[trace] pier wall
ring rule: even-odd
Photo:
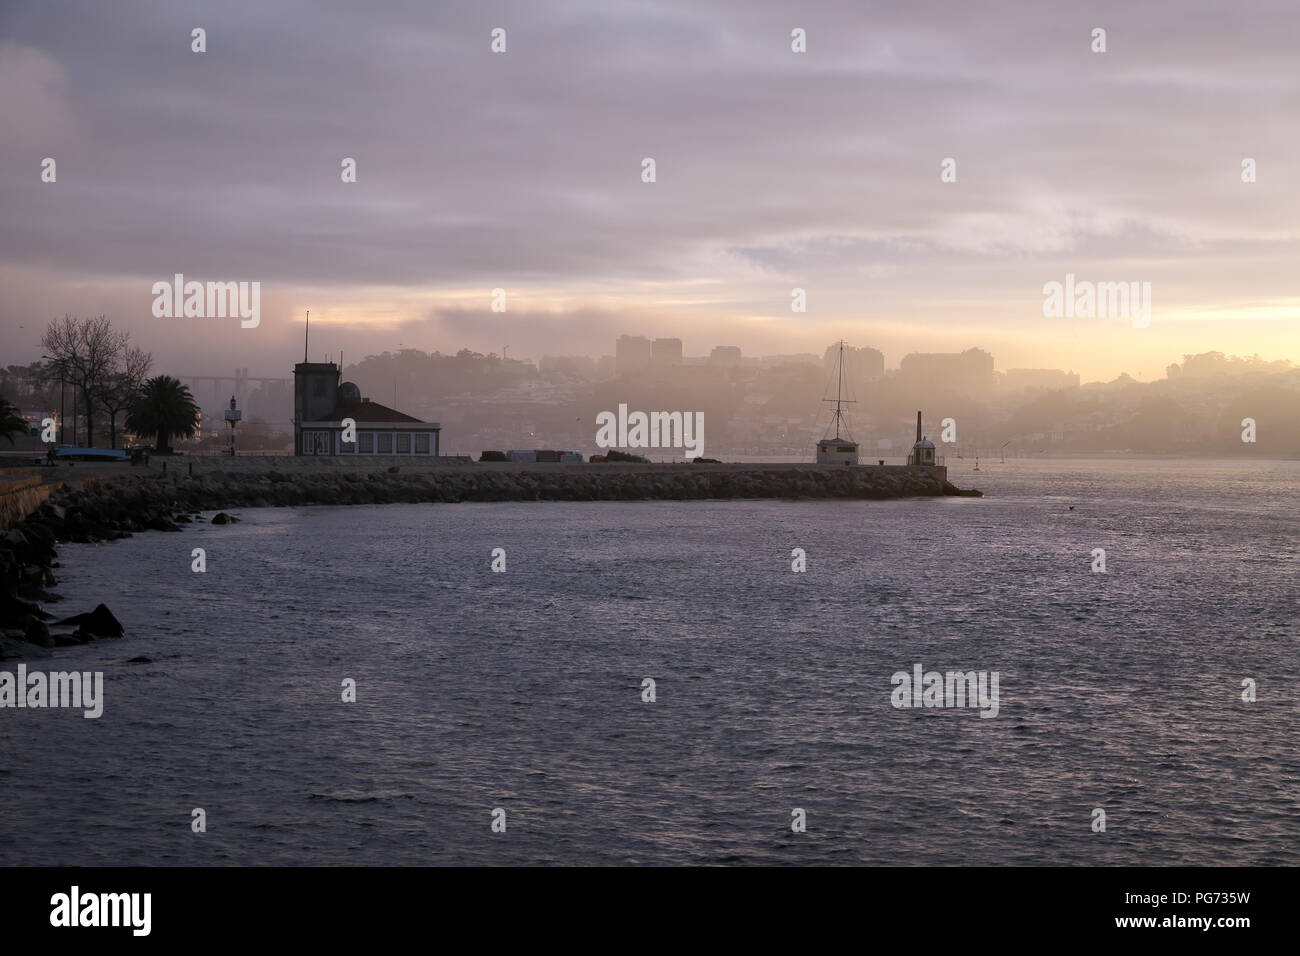
[[[0,529],[7,529],[12,527],[38,508],[58,486],[58,482],[48,482],[37,471],[33,470],[29,473],[11,471],[0,474]]]
[[[406,464],[362,472],[354,467],[280,467],[287,459],[277,459],[274,467],[254,468],[248,459],[238,469],[196,468],[192,477],[186,468],[170,467],[168,472],[122,466],[115,477],[104,477],[94,485],[59,493],[54,503],[81,507],[89,514],[121,515],[136,510],[148,514],[264,506],[335,505],[412,502],[778,498],[845,498],[884,499],[964,494],[946,482],[946,468],[871,465],[841,466],[806,464],[546,464],[496,463],[407,468]]]

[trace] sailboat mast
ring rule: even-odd
[[[843,351],[844,343],[841,339],[838,368],[837,391],[836,424],[836,439],[838,440],[840,436],[839,429],[842,413],[841,408],[842,382],[843,360]]]

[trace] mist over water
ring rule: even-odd
[[[106,602],[127,628],[127,639],[58,650],[32,668],[105,671],[104,716],[86,721],[78,710],[9,710],[0,715],[0,852],[10,864],[361,864],[491,863],[1300,864],[1297,623],[1300,462],[1082,461],[951,463],[950,480],[986,490],[986,499],[516,503],[242,510],[242,524],[60,548],[60,617]],[[893,709],[890,676],[920,663],[925,669],[999,672],[999,716],[981,720],[977,710]],[[191,548],[207,549],[207,574],[190,572]],[[1092,549],[1106,549],[1108,574],[1091,573]],[[507,810],[507,833],[490,832],[492,808]],[[790,832],[794,807],[807,810],[808,833]],[[808,572],[791,573],[791,549],[807,551]],[[340,702],[342,679],[357,680],[357,703]],[[1258,702],[1241,702],[1242,679],[1258,681]],[[490,572],[491,550],[506,550],[507,573]],[[190,832],[194,807],[207,811],[207,833]],[[656,679],[657,702],[641,702],[642,678]],[[1107,832],[1091,832],[1092,810],[1106,810]]]

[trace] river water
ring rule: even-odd
[[[59,615],[107,603],[127,627],[127,639],[58,650],[29,668],[104,671],[104,716],[86,720],[78,710],[0,710],[0,859],[9,864],[887,863],[892,864],[1300,864],[1300,644],[1297,624],[1300,463],[1077,461],[986,463],[955,461],[949,478],[987,491],[984,499],[437,504],[242,510],[242,523],[61,548]],[[922,668],[999,674],[997,717],[969,708],[895,708],[891,675]],[[191,571],[193,547],[206,550],[206,573]],[[193,809],[206,811],[206,833],[191,832]],[[1095,548],[1106,550],[1106,574],[1092,572]],[[491,571],[494,548],[505,549],[506,572]],[[794,548],[806,552],[806,572],[791,571]],[[356,680],[356,702],[341,700],[344,679]],[[505,832],[492,832],[493,809],[504,809]],[[1242,702],[1245,679],[1255,681],[1257,701]],[[790,828],[796,808],[806,816],[806,833]],[[655,680],[655,701],[643,701],[643,679]]]

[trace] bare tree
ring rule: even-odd
[[[128,410],[139,398],[141,388],[152,366],[152,355],[136,347],[128,346],[123,349],[118,366],[108,374],[105,387],[101,394],[101,404],[108,416],[110,431],[110,448],[116,448],[117,427],[116,422],[118,415]]]
[[[115,331],[107,317],[102,315],[86,319],[65,315],[64,319],[52,321],[42,335],[41,344],[64,379],[80,394],[86,417],[87,444],[93,446],[95,408],[100,405],[114,373],[120,368],[129,337],[128,333]]]

